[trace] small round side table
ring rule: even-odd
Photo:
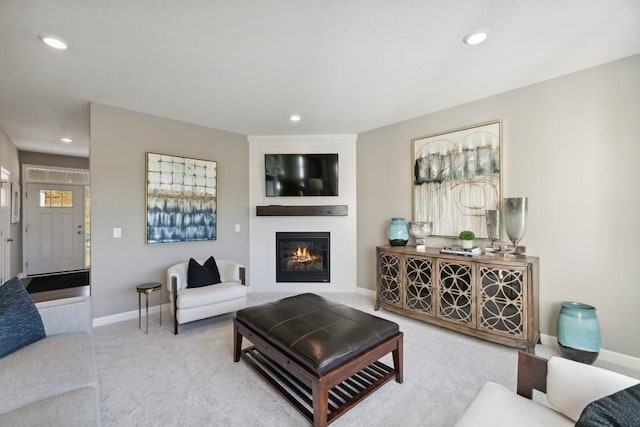
[[[141,296],[144,292],[146,299],[146,334],[148,334],[148,326],[149,322],[148,318],[149,314],[149,295],[153,292],[161,290],[161,284],[158,282],[151,282],[142,284],[135,286],[138,294],[139,316],[139,329],[141,329]],[[160,324],[161,326],[162,303],[162,296],[160,292]]]

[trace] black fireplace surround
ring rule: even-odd
[[[276,282],[330,282],[330,232],[276,232]]]

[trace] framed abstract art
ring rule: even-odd
[[[146,244],[212,240],[216,240],[217,210],[217,162],[178,156],[146,152]]]
[[[433,236],[457,237],[462,230],[472,230],[478,238],[487,238],[485,210],[492,209],[499,209],[501,198],[501,121],[492,122],[449,131],[439,134],[419,138],[412,140],[413,160],[413,181],[412,185],[413,221],[431,221],[433,225]]]

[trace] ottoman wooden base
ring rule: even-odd
[[[240,321],[234,318],[234,361],[238,362],[241,356],[316,427],[323,427],[332,422],[364,398],[394,377],[398,383],[402,383],[402,353],[403,333],[399,332],[335,367],[322,375],[313,372],[298,361],[276,348],[264,337]],[[394,369],[382,363],[379,359],[392,352]],[[254,346],[241,350],[243,336],[252,342]]]

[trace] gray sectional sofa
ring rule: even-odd
[[[100,403],[99,384],[93,354],[91,335],[92,327],[91,297],[77,297],[40,303],[36,305],[43,321],[47,337],[20,349],[0,359],[0,410],[0,426],[93,426],[100,425]]]

